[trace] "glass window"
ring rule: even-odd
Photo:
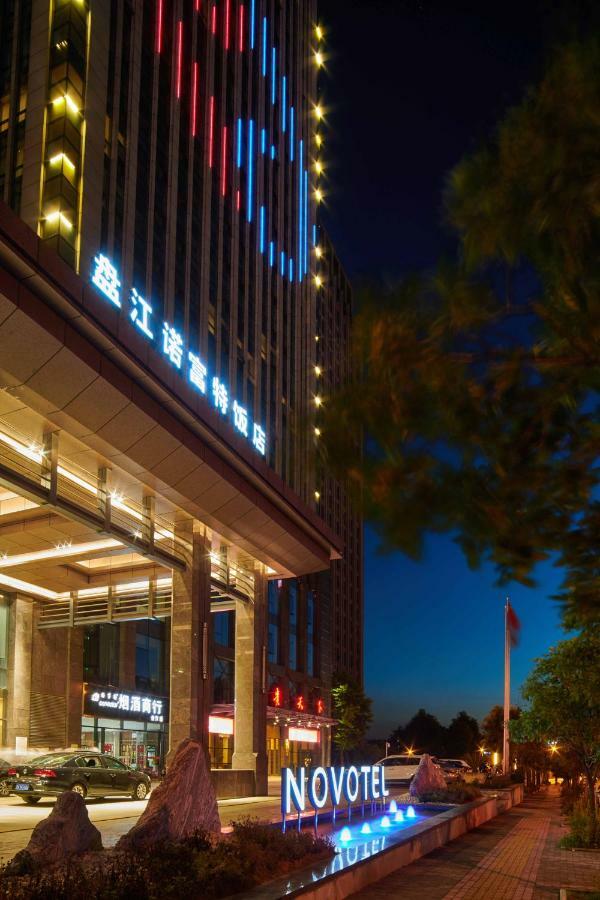
[[[269,662],[275,663],[279,662],[278,654],[279,634],[279,630],[277,624],[269,621],[268,630],[268,656]]]
[[[119,626],[114,624],[98,624],[85,627],[83,657],[84,681],[110,685],[117,685],[119,681]]]
[[[166,694],[166,668],[165,623],[148,619],[137,622],[136,641],[136,689],[159,694]]]
[[[215,644],[225,647],[232,648],[235,646],[235,613],[231,611],[219,612],[213,614],[213,634]]]
[[[233,703],[234,697],[234,661],[215,656],[213,664],[213,702],[226,704]]]
[[[125,764],[111,757],[104,757],[104,760],[108,768],[112,768],[117,769],[124,770],[128,768]]]
[[[295,670],[297,669],[297,637],[295,633],[290,632],[289,639],[289,665],[290,669]]]

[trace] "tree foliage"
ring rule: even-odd
[[[600,388],[600,43],[597,39],[571,44],[557,52],[542,81],[507,115],[488,145],[462,161],[449,175],[444,201],[446,217],[457,238],[457,258],[440,262],[433,273],[411,276],[387,292],[373,287],[365,291],[353,328],[357,381],[326,402],[322,449],[331,467],[350,482],[366,514],[380,531],[383,549],[399,548],[414,558],[421,556],[425,532],[452,533],[472,566],[491,560],[501,581],[513,579],[531,585],[537,562],[558,555],[569,571],[561,599],[575,622],[600,618],[598,466]],[[360,459],[346,436],[363,427],[366,451]]]
[[[477,720],[464,711],[461,711],[453,718],[448,727],[446,737],[446,754],[452,758],[461,758],[473,754],[477,750],[481,739],[479,726]]]
[[[596,780],[600,775],[600,629],[590,628],[578,635],[557,645],[545,656],[537,660],[537,664],[521,690],[529,706],[511,726],[511,737],[520,743],[527,741],[557,742],[559,750],[576,761],[586,779],[590,810],[595,811],[594,789]]]
[[[339,751],[342,761],[348,752],[356,749],[363,741],[373,718],[371,707],[372,703],[371,699],[366,696],[363,687],[348,676],[340,673],[333,676],[332,689],[332,709],[333,715],[338,721],[334,731],[334,742]]]
[[[484,719],[482,723],[482,737],[485,749],[502,754],[503,750],[504,720],[504,711],[503,707],[499,705],[495,705],[490,711]],[[511,706],[509,717],[511,721],[518,719],[521,714],[520,708],[515,706]]]

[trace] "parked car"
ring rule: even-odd
[[[375,765],[384,767],[386,783],[395,782],[410,782],[415,774],[422,758],[422,755],[390,755],[378,761]]]
[[[4,797],[10,795],[10,786],[8,774],[12,764],[0,757],[0,797]]]
[[[80,750],[76,751],[50,753],[33,759],[24,764],[14,766],[8,769],[10,792],[20,796],[27,804],[36,804],[45,796],[56,796],[66,791],[74,791],[84,798],[89,797],[103,798],[109,796],[124,795],[136,800],[144,800],[150,790],[151,784],[150,779],[145,773],[133,769],[107,754]]]
[[[437,761],[445,776],[449,780],[458,780],[471,773],[472,769],[467,762],[461,759],[438,759]]]

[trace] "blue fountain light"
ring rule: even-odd
[[[349,842],[352,838],[351,832],[348,827],[344,827],[341,831],[340,836],[340,841],[345,842]]]
[[[392,825],[391,824],[389,817],[386,815],[384,815],[381,820],[381,827],[384,828],[388,828]]]
[[[394,819],[395,823],[402,823],[404,820],[404,816],[402,810],[398,810],[395,815]]]
[[[413,806],[409,805],[406,811],[406,816],[409,818],[415,818],[416,814]]]
[[[392,813],[396,813],[398,810],[397,804],[395,800],[393,799],[392,799],[389,805],[389,812]]]
[[[361,835],[362,834],[371,834],[371,828],[368,822],[365,822],[362,826],[360,830]]]

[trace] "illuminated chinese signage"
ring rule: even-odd
[[[163,723],[168,723],[168,702],[166,698],[135,692],[126,691],[88,684],[85,688],[83,710],[85,715],[102,716],[148,722]]]
[[[227,386],[216,375],[211,378],[206,364],[195,350],[186,346],[180,332],[169,321],[153,322],[153,306],[135,288],[131,288],[127,296],[127,316],[132,326],[157,347],[159,351],[192,387],[205,397],[209,397],[218,413],[229,420],[236,431],[249,441],[257,452],[266,457],[266,433],[260,424],[251,421],[248,411],[230,396]],[[118,309],[123,310],[122,286],[118,271],[109,258],[102,254],[96,254],[93,263],[92,282],[105,299]]]
[[[290,768],[283,768],[281,778],[281,808],[284,816],[289,815],[293,807],[298,814],[306,810],[306,799],[316,813],[330,801],[333,807],[338,807],[343,800],[346,804],[382,799],[390,794],[385,785],[385,772],[383,767],[366,765],[358,767],[353,765],[348,767],[318,767],[308,770],[301,766],[296,772]]]

